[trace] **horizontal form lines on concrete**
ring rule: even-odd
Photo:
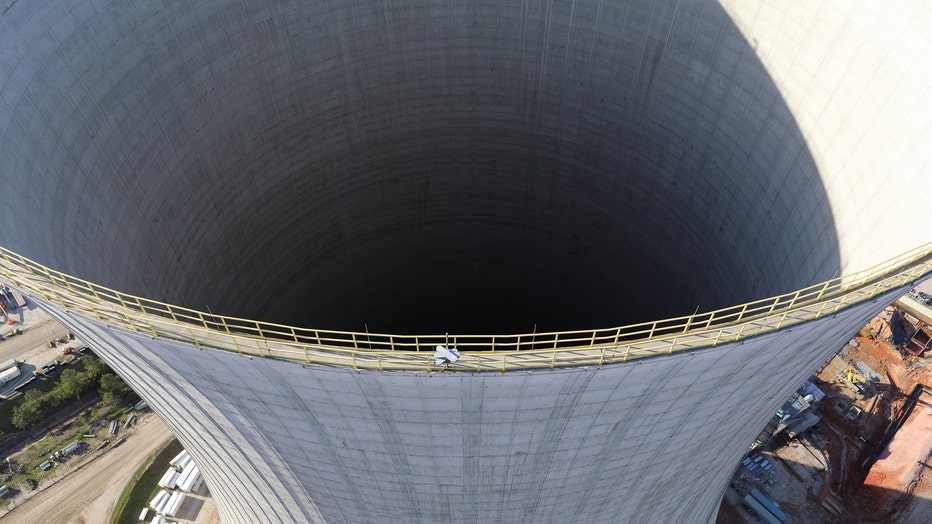
[[[56,271],[0,247],[0,276],[26,294],[34,293],[61,306],[134,331],[251,356],[279,358],[310,364],[332,365],[362,369],[432,371],[440,369],[431,359],[435,345],[456,346],[463,358],[443,369],[466,371],[500,371],[610,364],[714,346],[813,320],[909,284],[932,271],[932,243],[927,243],[871,268],[781,295],[710,312],[606,329],[500,335],[401,335],[310,329],[211,314],[126,294]]]

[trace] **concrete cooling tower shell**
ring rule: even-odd
[[[0,182],[11,193],[0,207],[0,275],[80,336],[154,408],[199,463],[224,522],[710,522],[741,455],[780,404],[874,314],[932,271],[923,196],[932,191],[932,63],[924,57],[932,30],[932,11],[918,1],[891,9],[865,2],[781,3],[725,1],[427,2],[142,2],[7,2],[0,14]],[[431,359],[435,345],[458,348],[462,358],[445,366]]]

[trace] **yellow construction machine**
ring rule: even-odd
[[[837,382],[843,385],[848,384],[854,393],[861,393],[862,388],[861,383],[865,381],[854,368],[847,368],[840,375]]]

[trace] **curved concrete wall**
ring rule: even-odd
[[[909,195],[929,194],[932,62],[924,59],[932,23],[920,2],[889,11],[867,3],[649,2],[425,2],[242,2],[80,3],[38,0],[6,4],[0,15],[0,183],[16,195],[0,205],[0,244],[53,267],[128,292],[221,313],[334,329],[472,333],[597,327],[705,310],[783,292],[863,268],[922,243],[908,225],[927,223],[926,206],[909,204]],[[518,520],[687,521],[712,515],[719,491],[694,488],[724,481],[760,423],[805,374],[872,314],[867,304],[843,315],[727,348],[603,369],[496,375],[361,374],[211,353],[144,339],[59,311],[157,410],[206,468],[225,521]],[[253,482],[262,496],[250,504],[242,483]]]
[[[842,268],[835,223],[816,161],[772,77],[726,12],[714,2],[560,2],[475,4],[408,1],[395,5],[366,2],[180,2],[128,7],[119,2],[80,4],[54,0],[13,4],[0,18],[4,79],[0,110],[0,174],[5,182],[28,180],[31,190],[2,212],[19,226],[3,232],[3,245],[64,271],[125,291],[221,313],[337,329],[391,332],[517,332],[604,327],[732,305],[831,278]]]
[[[878,15],[875,7],[828,3],[819,7],[707,2],[546,3],[486,5],[406,2],[395,8],[367,2],[168,3],[158,7],[104,2],[77,6],[56,0],[11,4],[0,17],[0,179],[6,187],[30,187],[4,210],[3,245],[65,271],[126,291],[217,312],[321,327],[390,332],[507,332],[608,326],[720,307],[782,292],[866,266],[915,244],[897,230],[925,214],[898,203],[902,191],[928,191],[928,148],[918,147],[929,130],[928,16],[919,7]]]
[[[908,0],[892,11],[882,4],[833,1],[802,5],[786,6],[759,1],[722,2],[770,73],[804,137],[824,185],[835,221],[843,274],[868,266],[908,245],[919,245],[930,237],[929,232],[916,225],[928,222],[928,209],[911,205],[912,196],[927,195],[932,187],[932,151],[922,145],[932,132],[932,63],[926,58],[932,43],[932,14],[926,1]]]
[[[501,373],[425,373],[358,371],[244,357],[180,344],[98,324],[73,311],[54,313],[83,338],[96,341],[102,357],[146,399],[197,459],[225,522],[365,522],[690,523],[714,521],[722,494],[739,461],[761,428],[816,364],[825,360],[876,313],[877,304],[868,302],[816,322],[715,348],[612,366]],[[893,292],[877,299],[884,304],[899,296]]]

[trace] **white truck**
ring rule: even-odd
[[[0,387],[2,387],[21,375],[20,363],[14,359],[4,362],[0,367]]]

